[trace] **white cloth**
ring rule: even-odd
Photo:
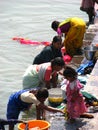
[[[66,93],[67,81],[68,83],[67,79],[65,79],[61,82],[61,87],[63,100],[64,99],[68,98],[66,97]]]
[[[28,91],[23,93],[20,95],[20,97],[23,102],[30,103],[34,103],[35,105],[39,105],[40,103],[40,101],[38,101],[34,94],[33,94]]]
[[[38,76],[39,74],[39,78],[41,82],[45,82],[44,81],[45,76],[44,78],[45,74],[45,73],[48,67],[52,65],[50,64],[52,63],[49,62],[45,63],[40,66],[39,72]]]
[[[75,79],[72,83],[71,81],[69,85],[71,89],[72,91],[76,85],[76,80]]]
[[[46,71],[49,66],[51,66],[51,65],[50,61],[49,63],[45,63],[38,65],[30,65],[26,70],[23,76],[23,89],[27,89],[32,88],[41,87],[41,85],[44,86],[45,80],[44,78],[45,74]],[[37,66],[39,69],[40,70],[37,70]]]

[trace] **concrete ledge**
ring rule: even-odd
[[[72,62],[76,64],[79,64],[80,66],[82,59],[83,61],[84,56],[82,55],[76,55],[72,58]]]

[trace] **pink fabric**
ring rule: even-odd
[[[68,86],[70,86],[70,84],[69,82],[66,89],[67,101],[67,107],[69,114],[70,118],[77,118],[82,114],[85,112],[86,112],[87,109],[84,101],[83,96],[80,92],[80,90],[82,87],[82,86],[78,80],[76,80],[76,87],[75,85],[73,89],[72,89]]]
[[[57,71],[52,72],[52,70],[51,66],[47,68],[45,74],[44,78],[46,82],[47,81],[50,81],[51,77],[51,76],[56,77],[57,73]]]
[[[50,76],[51,78],[52,69],[50,65],[46,70],[44,77],[45,81],[50,81]]]
[[[94,7],[96,12],[97,9],[98,11],[98,4],[96,2]]]
[[[56,76],[57,75],[57,71],[52,72],[52,70],[51,63],[49,62],[45,63],[43,63],[36,66],[36,69],[39,74],[39,77],[42,82],[42,80],[46,81],[50,81],[50,80],[52,76]]]
[[[62,36],[62,33],[60,28],[58,28],[57,31],[58,35],[61,36]]]

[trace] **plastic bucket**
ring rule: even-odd
[[[29,129],[33,128],[38,127],[42,130],[48,130],[49,126],[50,128],[50,123],[46,121],[42,120],[29,120],[28,123],[28,127]],[[24,130],[26,126],[24,123],[19,123],[18,126],[18,130]]]
[[[55,107],[59,106],[62,102],[63,100],[62,94],[62,90],[59,88],[53,88],[49,89],[49,94],[48,101],[50,106]]]

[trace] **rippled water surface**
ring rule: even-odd
[[[87,20],[87,15],[83,12],[80,11],[80,0],[29,0],[1,0],[0,3],[0,117],[5,119],[6,115],[6,105],[8,101],[8,98],[10,94],[21,89],[22,89],[22,76],[25,70],[28,66],[28,65],[32,64],[34,58],[39,52],[43,47],[42,45],[38,46],[33,45],[24,45],[12,40],[13,37],[21,37],[32,40],[37,41],[47,41],[51,42],[54,35],[56,35],[56,31],[55,33],[51,28],[51,23],[53,20],[57,20],[61,21],[69,17],[75,16],[79,16],[85,20]]]

